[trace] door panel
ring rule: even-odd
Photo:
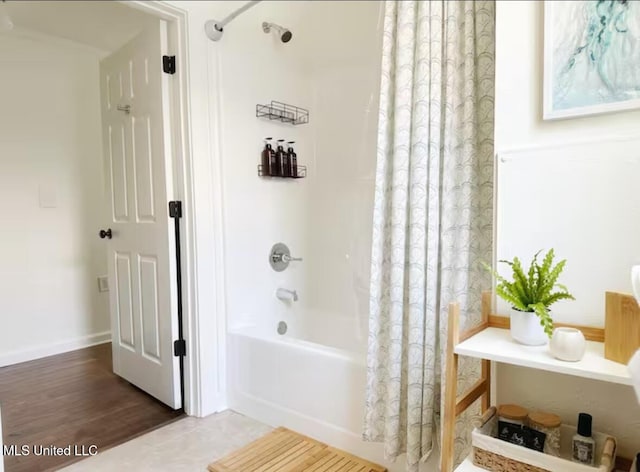
[[[141,289],[141,297],[142,331],[143,335],[142,340],[142,353],[148,358],[161,363],[159,347],[159,338],[160,332],[158,306],[158,290],[157,261],[155,257],[145,256],[139,256],[139,273]]]
[[[132,299],[133,288],[132,290],[131,266],[129,254],[115,253],[116,263],[115,261],[116,268],[115,275],[117,283],[115,284],[116,290],[115,295],[117,299],[116,307],[119,327],[119,344],[130,349],[134,349],[134,325]]]
[[[140,118],[134,118],[133,135],[136,169],[136,201],[137,203],[136,214],[138,222],[149,222],[153,223],[155,221],[154,200],[153,173],[153,157],[151,151],[151,119],[148,115]]]
[[[109,214],[113,238],[108,240],[111,313],[113,340],[113,362],[114,372],[174,408],[181,407],[178,358],[173,356],[173,340],[177,338],[175,243],[168,213],[168,201],[172,199],[170,156],[168,94],[168,78],[162,71],[162,56],[166,47],[166,23],[159,21],[156,26],[148,29],[122,48],[101,62],[102,111],[105,148],[106,189],[111,206]]]
[[[126,165],[126,148],[125,127],[122,123],[113,125],[108,124],[109,148],[108,156],[112,178],[110,183],[111,189],[112,213],[114,221],[125,222],[128,220],[128,191],[126,183],[127,178]]]

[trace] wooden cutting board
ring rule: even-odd
[[[606,304],[604,354],[605,358],[617,362],[624,364],[628,363],[631,357],[640,347],[640,308],[634,297],[630,295],[612,292],[606,292]]]

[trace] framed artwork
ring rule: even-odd
[[[584,0],[560,1],[546,0],[544,6],[544,55],[543,116],[545,120],[573,117],[640,108],[640,1],[626,0]]]

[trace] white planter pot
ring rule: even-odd
[[[555,328],[550,343],[550,349],[553,356],[558,359],[565,361],[576,362],[582,359],[586,349],[586,343],[584,335],[580,330],[573,328]]]
[[[540,323],[540,320],[536,314],[531,312],[524,312],[516,310],[512,308],[510,321],[511,327],[510,329],[512,338],[516,341],[522,344],[534,346],[545,345],[549,339]]]

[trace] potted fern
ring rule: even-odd
[[[569,299],[575,299],[564,285],[556,283],[564,268],[567,260],[562,260],[554,266],[553,262],[555,255],[551,248],[544,257],[541,264],[538,263],[538,256],[541,251],[535,254],[529,267],[525,269],[517,257],[510,261],[503,260],[499,262],[509,265],[512,271],[512,281],[501,276],[488,265],[484,264],[497,280],[496,294],[506,301],[511,305],[511,335],[515,341],[528,345],[544,345],[551,336],[553,331],[553,323],[549,307],[560,300]]]

